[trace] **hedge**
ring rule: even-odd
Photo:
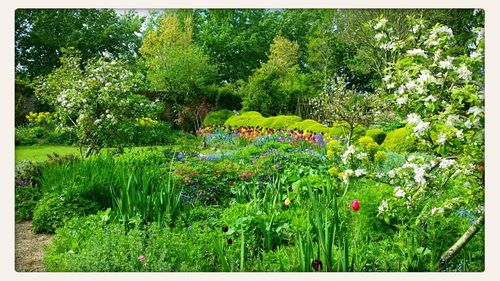
[[[238,115],[234,115],[227,119],[224,123],[225,126],[230,127],[239,127],[243,126],[250,127],[255,127],[259,125],[259,123],[264,121],[266,119],[258,112],[254,111],[250,111],[248,112],[242,113]]]
[[[415,136],[411,134],[410,129],[404,127],[392,131],[387,134],[383,143],[382,142],[382,147],[391,150],[398,152],[412,152],[415,148]]]
[[[213,111],[207,114],[207,115],[203,121],[203,125],[206,126],[213,126],[224,125],[225,121],[229,118],[235,114],[231,111],[226,109],[221,109],[223,110]]]
[[[379,145],[383,143],[385,139],[387,134],[385,132],[378,128],[367,129],[365,135],[370,137]]]

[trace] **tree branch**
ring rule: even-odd
[[[469,228],[455,244],[451,247],[444,253],[442,255],[440,259],[440,266],[442,270],[445,267],[449,260],[450,260],[468,243],[481,228],[484,224],[485,217],[483,213]]]

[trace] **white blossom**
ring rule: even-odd
[[[385,33],[378,33],[375,35],[375,39],[378,41],[379,41],[387,36],[386,35]]]
[[[354,171],[356,172],[354,172],[356,177],[358,177],[366,173],[364,169],[359,168]]]
[[[424,168],[420,167],[419,167],[414,170],[415,173],[414,178],[414,179],[417,183],[422,185],[426,183],[425,177],[425,172]]]
[[[469,120],[467,120],[464,124],[465,127],[469,129],[472,128],[473,125],[471,121]]]
[[[390,42],[383,44],[379,47],[382,49],[387,50],[391,50],[395,48],[396,47],[394,43],[393,42]]]
[[[417,77],[417,81],[419,84],[423,84],[431,82],[435,82],[435,77],[433,77],[430,71],[425,69],[423,70],[421,70],[418,79]]]
[[[432,95],[430,95],[423,99],[424,102],[436,102],[437,100],[437,98]]]
[[[451,70],[455,68],[453,64],[454,57],[452,57],[448,56],[447,59],[439,62],[439,67],[442,67],[440,68]]]
[[[388,205],[388,204],[387,200],[383,200],[381,204],[378,208],[379,212],[383,212],[387,209]]]
[[[406,103],[408,100],[407,96],[402,96],[398,98],[397,98],[396,102],[398,105],[402,105]]]
[[[421,56],[425,58],[427,58],[427,55],[424,50],[417,48],[413,48],[415,49],[409,50],[406,52],[410,55],[417,56]]]
[[[419,115],[415,113],[412,113],[407,115],[407,123],[412,124],[417,124],[421,122],[422,121]]]
[[[444,209],[441,207],[434,207],[436,208],[432,208],[431,213],[431,215],[434,215],[436,213],[444,213]]]
[[[463,129],[462,131],[461,129],[457,131],[455,135],[459,140],[462,140],[463,138]]]
[[[468,69],[466,65],[462,64],[457,70],[458,76],[460,78],[467,81],[471,79],[472,72]]]
[[[366,158],[367,156],[368,155],[364,152],[360,152],[357,156],[357,159],[362,160]]]
[[[441,161],[439,165],[439,168],[444,169],[448,168],[450,166],[456,163],[457,162],[453,159],[448,159],[446,158],[442,160]]]
[[[470,114],[474,114],[472,115],[476,116],[483,112],[483,109],[475,106],[470,108],[469,107],[468,113]]]
[[[406,194],[404,190],[403,190],[398,186],[396,186],[395,189],[395,196],[399,198],[401,198],[405,196]]]
[[[438,133],[438,137],[436,141],[439,144],[444,144],[446,142],[447,138],[445,134],[444,133],[440,133],[439,135]]]
[[[376,31],[377,30],[384,26],[385,26],[385,25],[388,21],[387,19],[383,18],[381,18],[377,24],[373,27]]]

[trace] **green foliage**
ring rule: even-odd
[[[253,110],[261,112],[265,116],[283,114],[293,112],[296,108],[298,97],[302,95],[305,91],[303,75],[299,74],[297,62],[298,58],[298,44],[278,35],[271,45],[267,62],[261,65],[248,79],[248,83],[243,86],[241,90],[243,98],[243,110]]]
[[[23,181],[22,185],[16,184],[15,193],[15,216],[16,222],[27,220],[31,220],[33,216],[33,211],[35,208],[37,203],[40,199],[42,195],[41,191],[37,188],[29,184],[23,185],[28,183]]]
[[[83,218],[70,220],[64,227],[57,230],[56,234],[46,252],[45,261],[47,271],[68,271],[119,272],[142,271],[167,272],[192,271],[214,271],[214,255],[211,248],[212,237],[210,228],[205,224],[196,223],[186,228],[170,228],[158,223],[153,223],[143,227],[136,225],[127,230],[122,224],[113,223],[109,211],[103,212]]]
[[[23,160],[16,164],[15,169],[15,178],[16,182],[25,182],[29,184],[34,184],[35,186],[38,182],[38,179],[40,175],[40,170],[41,166],[37,163],[33,162],[29,160]]]
[[[326,134],[331,134],[332,130],[328,127],[314,120],[308,119],[306,119],[306,120],[292,124],[288,126],[289,129],[293,129],[306,131],[313,132],[320,132]]]
[[[366,136],[368,136],[372,138],[376,143],[380,145],[384,142],[386,135],[386,133],[380,129],[376,128],[371,128],[373,129],[367,129],[366,132]]]
[[[137,123],[137,118],[155,115],[161,110],[161,106],[154,102],[149,101],[146,97],[134,94],[132,90],[138,80],[123,62],[117,61],[110,61],[104,58],[87,62],[82,71],[81,60],[78,54],[73,54],[74,50],[66,50],[61,59],[61,65],[39,83],[35,90],[36,95],[41,99],[46,101],[55,108],[60,126],[74,128],[78,137],[79,145],[89,147],[86,156],[93,152],[98,152],[101,148],[110,146],[121,147],[129,145],[134,132],[133,128]]]
[[[258,123],[258,126],[264,128],[281,129],[285,129],[294,124],[303,120],[300,117],[296,116],[289,116],[281,115],[279,116],[274,116],[265,118],[264,120]]]
[[[220,110],[211,112],[207,115],[203,121],[203,125],[206,126],[217,126],[224,125],[227,119],[234,115],[234,112],[231,111],[226,109],[222,109]]]
[[[138,16],[131,13],[120,15],[113,9],[17,9],[15,13],[16,65],[16,73],[28,76],[32,78],[46,75],[59,66],[60,49],[72,47],[80,51],[84,60],[98,57],[105,53],[114,58],[119,58],[134,62],[142,38],[135,33],[140,31],[143,20]]]
[[[357,145],[372,157],[374,157],[375,153],[378,151],[379,147],[379,146],[372,138],[368,136],[364,136],[357,140]]]
[[[266,119],[258,112],[252,111],[251,111],[233,115],[225,121],[224,125],[228,127],[232,127],[234,128],[242,126],[251,127],[256,127],[261,122]]]
[[[387,133],[386,137],[381,147],[399,152],[410,152],[415,150],[415,136],[411,134],[411,132],[408,128],[404,127]]]
[[[46,194],[41,198],[33,212],[33,218],[32,222],[33,226],[33,230],[37,233],[51,233],[55,231],[55,229],[62,226],[65,220],[71,219],[71,218],[94,213],[97,211],[97,205],[93,202],[84,198],[79,193],[72,193],[67,192],[63,193],[54,193]]]
[[[159,92],[161,99],[165,101],[173,102],[175,111],[180,111],[180,107],[187,104],[192,103],[201,95],[204,88],[212,82],[216,74],[216,66],[209,63],[209,57],[199,47],[192,43],[192,18],[188,16],[183,19],[173,13],[167,13],[162,18],[158,29],[149,31],[145,36],[144,41],[140,51],[144,58],[147,69],[147,79],[153,89]]]

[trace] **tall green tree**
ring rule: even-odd
[[[201,124],[200,120],[203,116],[199,114],[200,106],[205,106],[204,100],[207,88],[214,80],[217,73],[217,67],[209,62],[209,58],[199,47],[194,44],[192,38],[193,32],[192,17],[186,16],[181,20],[176,13],[168,12],[162,19],[159,28],[151,31],[146,34],[143,45],[140,50],[147,70],[147,80],[151,89],[158,93],[160,99],[172,105],[174,118],[180,123],[181,115],[186,115],[187,111],[191,112],[196,124]]]
[[[306,89],[304,85],[304,76],[299,73],[298,59],[299,55],[298,52],[299,48],[298,44],[278,35],[271,44],[267,63],[262,64],[249,78],[248,82],[241,90],[243,97],[243,110],[255,110],[260,112],[264,115],[272,115],[294,113],[296,108],[298,98]]]
[[[17,9],[15,15],[15,42],[16,74],[19,76],[32,78],[46,75],[59,66],[60,62],[61,49],[72,47],[79,51],[83,60],[105,56],[115,59],[129,61],[134,59],[141,44],[142,38],[140,31],[143,19],[131,12],[121,16],[113,10],[107,9]]]
[[[279,26],[278,15],[279,11],[259,9],[211,9],[209,10],[196,10],[193,20],[194,24],[194,40],[204,51],[219,68],[219,81],[235,82],[240,79],[246,80],[251,74],[253,70],[259,67],[262,62],[266,60],[266,54],[272,41],[275,36]]]

